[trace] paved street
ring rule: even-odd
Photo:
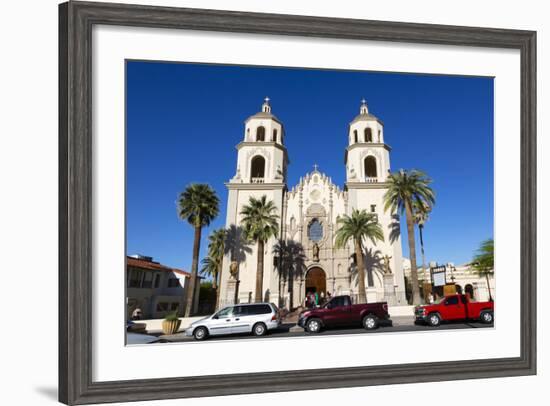
[[[214,337],[209,337],[207,341],[222,340],[249,339],[266,339],[311,336],[354,334],[379,334],[412,331],[434,331],[460,329],[479,328],[484,328],[493,327],[493,324],[485,324],[478,322],[457,322],[445,324],[435,328],[424,325],[415,325],[412,317],[393,317],[393,326],[381,326],[378,330],[368,331],[362,328],[355,328],[323,329],[320,333],[314,334],[307,333],[301,328],[292,323],[282,324],[278,330],[274,331],[270,331],[267,335],[260,337],[245,334],[237,335]],[[195,341],[193,337],[187,337],[181,333],[169,336],[161,336],[161,338],[166,339],[171,342],[178,342]]]

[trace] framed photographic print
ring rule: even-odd
[[[524,375],[536,374],[536,155],[535,32],[512,30],[98,3],[70,2],[59,5],[60,143],[60,402],[74,404],[161,399]]]

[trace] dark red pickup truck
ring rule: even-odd
[[[336,296],[321,307],[302,311],[299,317],[298,325],[311,333],[318,333],[323,327],[350,326],[362,326],[368,330],[376,329],[382,323],[392,324],[389,318],[387,302],[383,302],[363,304],[352,304],[350,296]]]
[[[472,302],[468,295],[457,294],[446,296],[437,303],[429,305],[417,306],[415,309],[415,314],[416,322],[423,322],[435,327],[440,325],[442,321],[465,320],[479,320],[484,323],[492,323],[494,319],[494,302]]]

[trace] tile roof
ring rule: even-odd
[[[156,262],[149,261],[145,259],[135,258],[127,255],[127,266],[132,266],[138,268],[152,270],[167,271],[172,272],[189,277],[191,275],[189,272],[175,268],[172,268]]]

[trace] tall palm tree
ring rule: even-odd
[[[388,189],[384,196],[385,204],[385,211],[389,209],[393,212],[405,213],[406,219],[411,266],[411,282],[412,298],[413,304],[419,304],[421,301],[418,280],[414,227],[414,219],[413,210],[414,204],[432,207],[435,202],[435,196],[434,192],[429,185],[432,181],[422,172],[414,169],[409,171],[401,170],[400,171],[389,175],[387,181],[389,185]]]
[[[225,250],[225,246],[227,235],[227,230],[223,228],[215,229],[209,236],[208,256],[213,259],[216,264],[217,268],[213,280],[217,283],[213,283],[213,287],[216,291],[216,310],[219,302],[219,296],[221,288],[221,281],[223,262]]]
[[[474,257],[472,263],[475,273],[482,277],[484,276],[486,279],[490,301],[494,301],[491,292],[489,280],[489,276],[494,274],[494,240],[491,238],[482,242],[479,249],[478,248],[477,253]]]
[[[348,241],[353,240],[355,251],[358,281],[358,286],[359,294],[358,299],[359,303],[366,303],[365,278],[365,272],[363,256],[363,239],[370,239],[374,245],[377,240],[384,241],[383,230],[374,213],[368,213],[368,211],[353,209],[351,216],[345,215],[337,219],[338,227],[335,242],[336,248],[342,248],[347,245]]]
[[[412,203],[414,204],[413,211],[414,221],[417,225],[419,230],[419,234],[421,247],[422,263],[422,268],[425,274],[425,280],[427,275],[426,270],[425,255],[424,248],[423,231],[425,223],[429,220],[429,214],[431,210],[431,206],[424,204],[419,205],[416,201]]]
[[[281,293],[281,280],[288,281],[289,303],[289,310],[293,310],[294,294],[294,280],[298,277],[302,276],[305,269],[306,256],[302,244],[299,243],[292,240],[284,240],[280,239],[273,247],[273,252],[278,259],[277,266],[277,270],[279,274],[279,290]]]
[[[265,243],[272,237],[276,237],[279,231],[278,222],[279,216],[275,213],[277,209],[273,201],[269,200],[265,195],[258,199],[250,196],[248,204],[241,209],[240,215],[246,238],[257,243],[257,264],[256,281],[255,302],[261,302],[263,294],[264,249]]]
[[[238,273],[239,265],[246,260],[247,255],[251,254],[253,250],[250,246],[250,242],[245,237],[243,227],[232,224],[227,229],[227,235],[225,240],[224,251],[225,255],[229,255],[230,263],[236,262],[237,266],[237,273],[235,276],[236,282],[235,287],[234,298],[233,296],[234,303],[238,303],[239,293],[239,277]]]
[[[197,302],[196,291],[201,234],[203,226],[208,226],[213,219],[219,214],[219,199],[213,189],[208,184],[190,184],[184,191],[180,193],[177,204],[178,216],[183,220],[187,220],[194,230],[193,256],[192,260],[190,284],[187,295],[185,317],[189,317],[194,310]]]

